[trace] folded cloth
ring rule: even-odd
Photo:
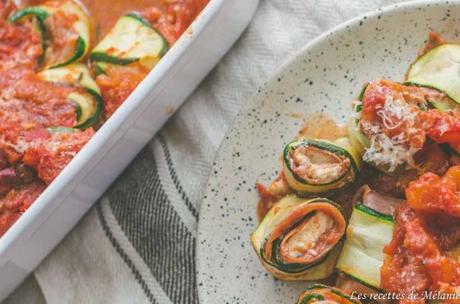
[[[342,22],[358,15],[398,1],[382,0],[339,1],[327,0],[261,0],[256,16],[239,41],[178,112],[123,173],[94,208],[39,267],[32,276],[8,299],[7,303],[124,303],[198,303],[197,289],[195,277],[195,240],[201,200],[217,149],[240,108],[270,76],[277,67],[295,51],[321,33]]]

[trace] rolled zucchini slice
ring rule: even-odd
[[[38,20],[39,27],[43,30],[43,44],[45,49],[44,60],[44,69],[62,67],[80,60],[89,52],[90,38],[90,22],[87,14],[77,2],[68,0],[58,4],[54,3],[25,8],[16,12],[9,18],[9,22],[15,23],[28,18],[34,18]],[[63,24],[68,24],[72,21],[68,29],[63,28]],[[66,40],[63,46],[63,40]]]
[[[381,289],[380,278],[380,270],[384,261],[384,247],[391,242],[394,228],[394,221],[392,216],[381,213],[362,204],[358,204],[354,208],[349,223],[346,234],[346,240],[338,260],[336,268],[351,277],[371,288]]]
[[[107,68],[110,66],[115,66],[115,65],[104,62],[94,62],[93,67],[94,65],[94,69],[93,69],[96,76],[98,76],[102,74],[107,74]]]
[[[161,34],[139,15],[133,13],[121,17],[112,29],[106,36],[91,52],[91,59],[96,62],[102,62],[112,64],[125,65],[137,62],[147,69],[151,69],[160,59],[164,55],[168,48],[168,44]],[[104,65],[97,65],[98,68],[104,70]]]
[[[434,108],[442,112],[446,112],[451,111],[460,112],[460,104],[457,103],[448,97],[446,96],[445,98],[434,100],[427,100],[428,104]]]
[[[352,118],[349,123],[348,126],[348,135],[351,143],[354,148],[362,155],[366,149],[370,148],[371,141],[364,135],[360,129],[359,122],[359,120]]]
[[[94,125],[99,119],[101,115],[103,107],[103,102],[100,90],[97,84],[93,79],[88,68],[82,64],[73,64],[68,66],[46,70],[38,74],[43,79],[50,82],[57,83],[82,89],[73,91],[67,96],[69,100],[73,101],[76,106],[77,124],[74,128],[84,129]]]
[[[90,22],[89,17],[82,7],[74,1],[66,1],[58,7],[56,11],[62,11],[66,16],[73,15],[76,19],[73,24],[72,29],[74,31],[76,39],[73,52],[70,52],[68,56],[61,57],[59,56],[56,57],[54,53],[57,50],[53,48],[49,49],[45,57],[45,62],[49,68],[53,68],[65,66],[79,61],[84,58],[89,51],[90,41]],[[46,62],[47,57],[49,58],[49,62]]]
[[[353,111],[354,117],[351,118],[348,125],[348,136],[353,147],[362,155],[366,149],[370,147],[371,143],[368,137],[364,135],[360,128],[360,120],[362,108],[361,100],[365,90],[364,88],[360,96],[360,100],[353,104]]]
[[[349,295],[345,294],[338,289],[326,285],[320,284],[313,284],[308,286],[304,292],[300,296],[296,304],[311,304],[316,303],[320,304],[327,303],[334,304],[332,303],[343,304],[358,304],[362,302],[352,299]]]
[[[285,146],[283,157],[283,172],[290,187],[298,192],[321,193],[341,189],[355,181],[361,166],[362,151],[358,150],[353,146],[348,138],[341,138],[333,142],[322,140],[305,139],[292,142]]]
[[[358,97],[357,101],[353,103],[353,116],[350,120],[348,126],[348,134],[351,143],[360,153],[364,153],[365,149],[370,148],[370,141],[368,137],[361,132],[360,125],[360,121],[362,109],[362,100],[368,86],[367,82],[363,87]]]
[[[37,7],[32,7],[30,8],[26,8],[18,11],[9,17],[8,22],[14,24],[18,24],[30,21],[32,24],[33,30],[37,32],[41,40],[41,47],[43,55],[39,60],[43,61],[43,57],[45,53],[46,47],[46,28],[44,22],[49,15],[49,12],[41,8]]]
[[[455,44],[447,43],[436,47],[431,50],[417,59],[408,70],[406,80],[406,84],[410,84],[415,85],[432,88],[436,89],[444,93],[454,101],[460,104],[460,75],[458,72],[460,69],[460,44]],[[429,101],[432,103],[437,103],[437,101]],[[440,105],[440,107],[444,107],[446,105]]]
[[[251,237],[251,242],[264,267],[277,278],[289,281],[322,279],[328,277],[333,271],[334,266],[342,245],[346,227],[346,221],[339,205],[329,200],[320,198],[308,200],[302,199],[296,196],[290,195],[282,199],[272,207]]]

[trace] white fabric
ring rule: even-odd
[[[81,223],[76,233],[71,233],[65,240],[53,253],[51,257],[45,260],[35,273],[36,278],[41,287],[47,303],[52,304],[75,303],[148,303],[146,298],[139,285],[133,279],[128,267],[119,255],[115,253],[112,246],[105,236],[99,223],[96,218],[96,214],[93,210]],[[60,258],[62,262],[56,263]]]
[[[181,183],[186,196],[198,209],[217,149],[240,107],[275,70],[284,61],[295,51],[316,36],[338,24],[364,13],[398,1],[392,0],[343,0],[339,1],[325,0],[261,0],[256,16],[250,26],[233,48],[168,124],[163,129],[162,133],[167,140],[178,179]],[[150,303],[135,279],[133,273],[108,240],[96,215],[94,209],[44,262],[35,272],[35,276],[48,303]],[[158,139],[154,139],[150,146],[155,156],[162,185],[171,203],[187,227],[192,230],[196,229],[196,223],[173,186]],[[129,243],[124,237],[115,220],[109,223],[118,233],[114,233],[121,241],[131,259],[139,263],[141,276],[151,285],[156,303],[168,304],[173,301],[162,291]],[[41,294],[36,290],[36,300],[31,301],[31,289],[38,289],[36,285],[27,283],[20,287],[7,303],[40,303]],[[103,202],[101,211],[110,213],[110,208]]]

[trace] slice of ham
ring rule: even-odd
[[[381,213],[389,215],[393,215],[398,206],[404,201],[402,199],[382,194],[378,192],[371,189],[368,185],[365,185],[359,189],[353,199],[353,204],[361,203],[366,206]]]

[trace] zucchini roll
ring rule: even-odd
[[[262,263],[270,273],[279,279],[292,281],[299,280],[313,280],[327,278],[332,272],[341,247],[346,227],[346,221],[339,205],[327,199],[319,198],[307,200],[291,195],[283,198],[272,207],[251,237],[252,244]]]
[[[360,128],[360,123],[362,107],[362,99],[366,90],[368,85],[366,84],[362,90],[359,96],[359,100],[353,103],[353,116],[350,120],[348,126],[348,134],[350,141],[354,148],[362,154],[364,153],[365,149],[369,148],[371,143],[368,137],[364,135]]]
[[[417,59],[408,70],[407,75],[406,84],[419,86],[436,89],[444,93],[454,101],[451,105],[454,107],[458,106],[454,103],[460,103],[460,78],[458,74],[458,71],[460,67],[460,45],[448,43],[444,43],[432,49]],[[446,104],[444,103],[438,105],[437,101],[431,101],[437,109],[438,108],[445,109]]]
[[[367,286],[378,289],[381,289],[380,278],[380,270],[383,264],[384,258],[383,248],[392,241],[394,225],[393,217],[370,208],[362,204],[358,204],[354,208],[349,223],[346,234],[346,240],[336,266],[337,269]]]
[[[90,40],[90,21],[88,15],[84,10],[77,2],[69,0],[70,1],[56,2],[50,1],[46,2],[42,5],[29,7],[19,10],[8,19],[10,23],[22,22],[28,19],[36,20],[37,28],[41,33],[42,41],[44,52],[43,64],[45,69],[60,67],[68,65],[79,61],[86,55],[89,50]]]
[[[13,14],[8,20],[9,23],[20,24],[26,24],[30,22],[32,30],[35,32],[40,39],[41,49],[41,55],[39,59],[41,62],[44,58],[46,47],[46,40],[45,42],[46,34],[46,30],[44,22],[49,15],[49,13],[42,9],[38,8],[27,8],[18,11]]]
[[[72,92],[68,94],[67,98],[73,102],[76,106],[77,124],[73,127],[83,129],[90,127],[99,121],[103,106],[103,101],[99,87],[91,76],[89,69],[83,64],[73,64],[66,66],[42,71],[38,74],[43,80],[75,88]]]
[[[151,26],[149,22],[145,20],[139,15],[135,13],[131,13],[121,17],[112,29],[96,47],[91,51],[91,58],[95,65],[97,74],[105,73],[107,68],[114,65],[126,65],[136,63],[149,70],[153,68],[154,66],[166,52],[168,48],[168,43],[159,32]]]
[[[360,301],[352,299],[350,296],[343,293],[338,289],[321,284],[313,284],[308,287],[301,295],[296,303],[297,304],[304,304],[323,303],[352,304],[359,304]]]
[[[284,150],[283,172],[290,187],[298,192],[321,193],[341,189],[355,181],[361,164],[361,152],[353,146],[348,138],[341,138],[333,142],[322,140],[305,139],[292,142],[287,145]]]

